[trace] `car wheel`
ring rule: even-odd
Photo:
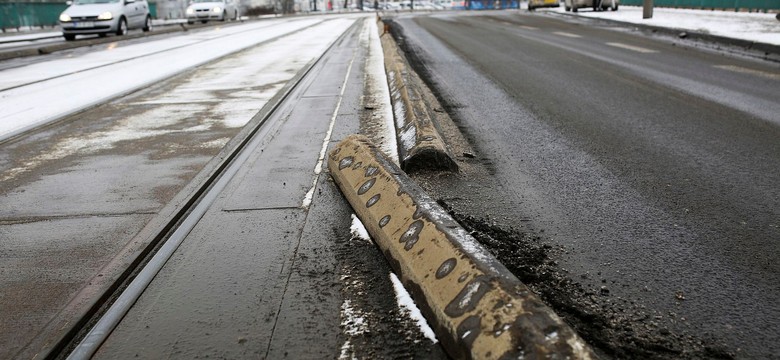
[[[618,9],[618,5],[617,3],[613,3],[613,6],[611,8],[612,11],[617,11]]]
[[[120,17],[119,24],[117,30],[116,35],[121,36],[126,34],[127,32],[127,23],[124,17],[122,17],[121,19]]]
[[[571,7],[567,6],[564,6],[566,12],[567,12],[571,11]]]
[[[239,20],[239,14],[237,10],[236,9],[235,13],[234,19],[232,20],[237,21]]]
[[[189,20],[188,19],[187,24],[191,25],[194,24],[194,21]]]
[[[572,8],[572,12],[576,12],[574,13],[578,12],[578,8],[573,5]]]
[[[142,29],[143,32],[147,32],[151,31],[152,27],[152,21],[150,16],[147,16],[146,19],[144,27]]]
[[[202,20],[201,23],[203,24],[205,24],[209,21],[207,20]]]
[[[224,22],[227,21],[227,15],[226,11],[223,11],[222,17],[220,21]]]
[[[75,40],[76,36],[77,35],[69,34],[63,34],[63,38],[64,37],[66,41],[71,41]]]

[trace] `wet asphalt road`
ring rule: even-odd
[[[580,23],[523,14],[498,12],[464,16],[443,15],[398,20],[465,139],[452,147],[477,156],[459,156],[462,174],[435,174],[418,178],[438,199],[495,224],[524,229],[563,249],[555,258],[561,268],[589,289],[609,288],[607,302],[621,298],[647,308],[657,325],[647,331],[690,334],[724,346],[738,357],[773,357],[778,351],[778,253],[779,197],[778,66],[723,56]],[[318,178],[311,208],[300,204],[313,181],[312,171],[350,59],[356,59],[336,119],[332,141],[375,126],[363,99],[372,95],[364,82],[365,30],[357,25],[336,43],[323,68],[314,74],[264,131],[264,142],[137,304],[97,355],[108,358],[142,356],[190,358],[198,356],[292,358],[445,358],[441,348],[427,340],[396,305],[383,256],[373,244],[349,234],[350,208],[326,175]],[[203,170],[258,109],[257,104],[285,82],[263,78],[270,70],[293,75],[291,64],[265,64],[229,56],[223,66],[212,64],[0,145],[0,217],[2,301],[3,355],[28,357],[114,278],[153,230],[202,179]],[[258,79],[224,70],[250,65]],[[236,98],[227,108],[207,96]],[[252,55],[263,59],[263,48]]]
[[[479,164],[489,176],[489,183],[475,183],[476,178],[426,185],[441,198],[464,211],[504,225],[525,229],[564,249],[555,260],[571,277],[596,293],[604,285],[610,299],[624,299],[646,309],[656,319],[650,332],[679,332],[714,341],[739,358],[773,358],[780,352],[780,265],[780,117],[780,68],[776,65],[694,49],[667,39],[651,39],[611,25],[552,16],[497,12],[466,16],[439,15],[398,18],[394,20],[417,63],[475,150]]]

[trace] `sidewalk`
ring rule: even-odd
[[[772,13],[745,13],[730,11],[719,11],[684,9],[653,8],[653,19],[642,19],[642,7],[621,5],[617,11],[610,11],[594,12],[587,9],[581,9],[576,13],[567,13],[576,16],[605,19],[617,21],[693,32],[774,45],[780,45],[780,22],[775,18],[776,14]],[[564,6],[545,11],[565,13]]]

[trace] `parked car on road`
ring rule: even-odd
[[[565,11],[570,11],[577,12],[579,8],[591,8],[595,11],[610,9],[614,11],[618,10],[619,0],[600,0],[600,7],[599,4],[599,0],[564,0],[564,5]]]
[[[528,10],[534,11],[536,8],[547,7],[560,7],[559,0],[529,0],[528,5]]]
[[[214,20],[225,21],[229,19],[237,20],[240,16],[238,6],[236,0],[192,0],[186,10],[186,15],[188,24],[192,24],[196,21],[201,21],[202,23],[206,23],[210,20]]]
[[[151,30],[152,24],[149,6],[146,0],[76,0],[72,2],[68,1],[69,7],[59,16],[59,22],[65,39],[69,41],[74,40],[76,35],[89,34],[97,34],[104,37],[109,33],[120,35],[126,34],[129,29],[142,28],[144,32]]]

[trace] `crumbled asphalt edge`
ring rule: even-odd
[[[519,231],[511,227],[507,229],[494,222],[459,213],[442,201],[438,201],[450,214],[516,276],[550,306],[588,342],[599,350],[599,354],[617,358],[644,358],[653,359],[686,358],[729,359],[734,357],[724,349],[688,335],[674,333],[659,322],[661,318],[639,305],[619,297],[610,297],[608,286],[604,285],[599,289],[588,289],[569,277],[568,273],[559,267],[553,256],[566,250],[562,247],[554,248],[545,242],[543,237]]]
[[[515,221],[506,217],[499,220],[474,216],[469,214],[486,214],[475,199],[486,196],[485,192],[502,192],[507,191],[488,177],[495,174],[490,159],[479,156],[479,149],[469,150],[474,143],[466,128],[459,124],[458,109],[464,106],[442,95],[427,68],[423,52],[404,41],[403,29],[390,19],[385,19],[390,25],[391,33],[414,69],[436,98],[461,132],[461,138],[471,143],[458,145],[450,143],[451,137],[444,135],[450,146],[468,151],[457,157],[462,174],[445,174],[428,171],[412,174],[413,178],[468,231],[516,276],[582,336],[600,356],[610,358],[655,359],[681,358],[688,359],[732,359],[736,355],[709,334],[692,334],[685,329],[685,320],[674,313],[662,314],[633,301],[609,295],[609,286],[621,286],[614,281],[608,284],[602,279],[603,286],[596,288],[590,288],[573,279],[567,271],[559,266],[556,260],[566,253],[565,247],[549,245],[549,239],[543,236],[544,230],[535,230],[531,222],[516,227],[504,225]]]

